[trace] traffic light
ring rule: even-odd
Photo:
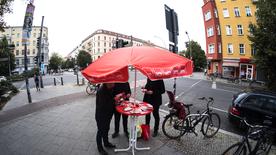
[[[39,36],[37,39],[37,46],[36,46],[39,50],[40,46],[40,43],[41,41]]]
[[[44,55],[45,54],[41,53],[41,61],[43,64],[44,60]]]
[[[34,64],[38,64],[38,56],[36,56],[33,58]]]

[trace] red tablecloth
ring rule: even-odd
[[[153,110],[153,106],[145,102],[134,103],[129,101],[125,101],[119,105],[116,106],[116,110],[121,113],[126,115],[139,116],[145,115],[151,113]]]

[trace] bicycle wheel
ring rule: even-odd
[[[89,84],[86,88],[86,93],[89,95],[91,95],[95,93],[96,89],[97,88],[93,86],[89,86]]]
[[[274,142],[270,141],[267,137],[266,139],[260,140],[259,144],[257,144],[258,146],[258,150],[256,151],[256,155],[268,155],[272,146],[272,143]]]
[[[218,131],[220,127],[220,118],[218,114],[216,113],[210,113],[209,116],[205,117],[202,123],[201,131],[204,136],[208,138],[210,138],[214,136]]]
[[[237,143],[236,143],[232,145],[223,152],[222,155],[246,155],[247,149],[245,145],[243,144],[245,143],[239,142]]]
[[[163,122],[162,125],[162,130],[164,134],[164,135],[171,139],[175,139],[180,137],[184,134],[185,134],[186,131],[182,129],[184,129],[184,122],[183,120],[179,120],[177,116],[175,115],[171,115],[167,117],[166,117]]]

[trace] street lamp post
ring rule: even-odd
[[[192,49],[191,42],[188,32],[187,31],[185,32],[188,38],[189,42],[189,58],[192,59],[192,54],[191,56]]]

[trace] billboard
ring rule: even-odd
[[[23,45],[27,45],[29,44],[29,40],[31,33],[32,29],[33,17],[35,6],[31,3],[27,5],[24,21],[22,35],[22,43]]]

